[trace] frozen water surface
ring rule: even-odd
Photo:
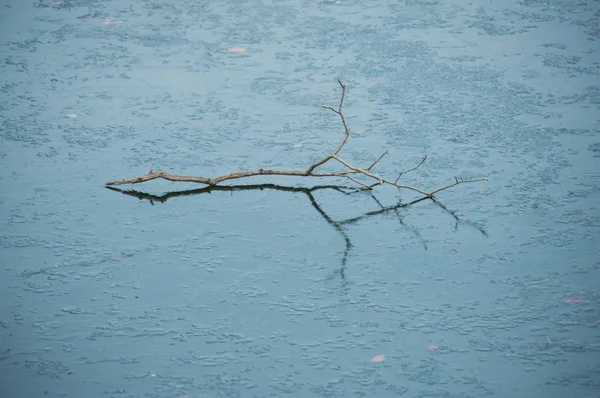
[[[2,0],[0,14],[0,397],[538,397],[597,397],[600,390],[600,107],[599,2],[591,0],[425,1],[186,1]],[[227,183],[261,185],[235,190],[198,191],[199,185],[154,181],[131,187],[146,194],[126,195],[103,188],[103,183],[162,169],[175,174],[212,176],[259,167],[301,169],[337,147],[343,130],[336,116],[320,106],[339,103],[338,78],[348,85],[345,114],[354,133],[341,154],[351,162],[366,166],[387,149],[391,153],[377,165],[377,172],[390,177],[428,157],[428,161],[403,181],[430,189],[464,178],[489,177],[486,183],[460,185],[429,199],[403,208],[415,196],[386,187],[349,195],[333,189],[307,189],[319,184],[352,185],[352,181],[259,177]]]

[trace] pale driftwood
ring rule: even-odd
[[[488,178],[480,178],[465,180],[460,180],[456,177],[453,183],[429,192],[415,187],[398,183],[402,175],[418,168],[426,161],[427,155],[413,168],[400,172],[397,178],[393,181],[373,173],[372,168],[389,152],[385,152],[368,167],[364,169],[353,165],[341,158],[339,154],[350,136],[350,129],[343,114],[342,109],[344,103],[346,87],[339,79],[338,82],[342,91],[339,105],[337,109],[329,106],[322,106],[340,117],[344,130],[344,137],[333,153],[327,155],[304,170],[261,169],[231,173],[213,178],[198,176],[188,176],[174,175],[164,171],[156,172],[151,171],[147,174],[138,177],[108,182],[104,185],[109,186],[128,184],[134,184],[161,178],[169,181],[202,183],[212,187],[224,181],[254,176],[265,175],[297,176],[306,177],[345,177],[362,186],[370,189],[377,185],[390,185],[395,187],[399,190],[404,189],[410,190],[431,198],[437,193],[463,183],[486,181]],[[333,159],[348,169],[336,172],[318,173],[313,171]],[[375,184],[370,186],[359,181],[350,175],[357,175],[361,174],[375,180]]]

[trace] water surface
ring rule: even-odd
[[[598,10],[597,1],[284,1],[2,1],[0,15],[1,58],[0,71],[0,213],[0,397],[394,397],[596,397],[600,387],[600,259],[600,180]],[[104,182],[146,174],[151,170],[208,177],[255,168],[303,169],[337,147],[344,131],[337,117],[320,105],[338,106],[339,78],[348,86],[344,113],[353,132],[341,156],[365,168],[387,149],[391,152],[374,169],[390,179],[428,156],[426,163],[402,181],[430,190],[463,178],[489,177],[489,182],[462,185],[406,207],[416,196],[384,186],[369,192],[313,187],[332,184],[360,188],[350,180],[255,177],[223,184],[252,184],[248,189],[200,191],[196,184],[153,181],[129,187],[153,196],[124,195],[104,188]]]

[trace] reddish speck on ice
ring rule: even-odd
[[[231,47],[226,50],[230,53],[242,53],[246,51],[246,47],[241,47],[237,46],[235,47]]]
[[[375,355],[371,360],[371,362],[383,362],[385,360],[385,356],[383,355]]]
[[[566,297],[562,300],[566,303],[578,303],[585,302],[586,300],[584,296],[569,296],[571,297]]]

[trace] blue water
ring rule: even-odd
[[[0,9],[0,397],[544,397],[598,397],[600,393],[600,40],[598,1],[349,1],[57,1],[1,0]],[[404,183],[431,190],[461,179],[488,177],[487,182],[460,185],[408,206],[419,196],[387,186],[360,192],[361,186],[342,178],[254,177],[226,182],[222,186],[252,185],[243,189],[202,190],[202,184],[155,181],[106,189],[104,183],[161,170],[174,174],[210,177],[257,168],[304,169],[335,149],[344,133],[337,116],[320,105],[338,106],[340,96],[339,77],[347,86],[344,114],[353,132],[340,156],[365,168],[386,150],[391,151],[374,169],[390,179],[429,156],[419,169],[402,177]],[[332,163],[323,170],[341,170]]]

